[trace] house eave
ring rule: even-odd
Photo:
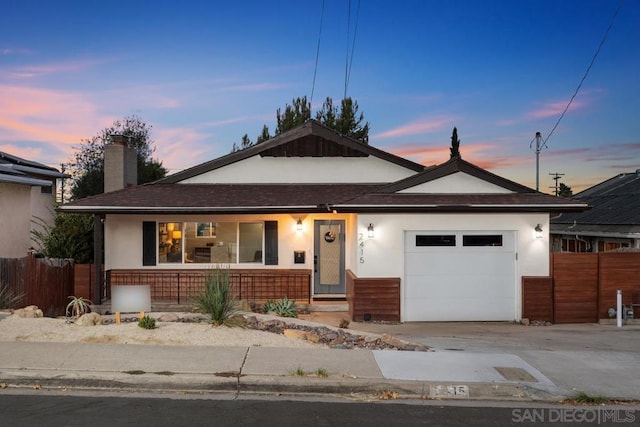
[[[263,206],[241,207],[211,207],[207,206],[195,207],[134,207],[112,206],[61,206],[56,209],[68,213],[87,214],[148,214],[152,213],[157,214],[215,214],[213,213],[235,214],[297,213],[322,212],[327,212],[325,207],[314,205],[302,205],[298,206]]]
[[[467,204],[457,205],[441,205],[435,204],[413,205],[388,204],[388,205],[343,205],[335,205],[332,207],[340,212],[361,213],[413,213],[436,212],[440,213],[459,212],[485,212],[489,213],[508,212],[519,212],[546,213],[564,211],[572,211],[576,210],[576,205],[530,205],[532,204],[494,205]]]

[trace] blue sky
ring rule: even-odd
[[[172,173],[228,153],[246,132],[254,140],[265,124],[275,130],[275,112],[296,97],[311,94],[323,0],[221,1],[104,1],[5,1],[0,16],[0,150],[57,167],[70,159],[80,140],[92,137],[116,119],[135,114],[152,126],[157,156]],[[349,20],[349,0],[325,0],[319,60],[312,108],[317,109],[328,95],[338,102],[344,95],[348,26],[352,40],[357,27],[347,95],[355,99],[371,126],[370,144],[430,166],[447,160],[452,128],[457,126],[463,158],[512,180],[535,188],[535,156],[529,145],[538,130],[546,138],[574,92],[620,4],[618,0],[446,1],[409,0],[365,1],[352,0]],[[562,181],[573,188],[574,192],[622,172],[640,169],[640,1],[624,1],[607,38],[577,97],[540,156],[540,189],[547,192],[553,183],[549,173],[565,173]]]

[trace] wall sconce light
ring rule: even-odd
[[[299,217],[296,224],[296,230],[298,231],[302,231],[303,225],[302,226],[302,221]]]
[[[373,238],[375,235],[374,231],[374,227],[372,223],[370,223],[367,228],[368,236],[369,238]]]
[[[542,238],[543,236],[543,230],[540,224],[537,224],[535,228],[534,229],[536,238]]]

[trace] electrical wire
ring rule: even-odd
[[[541,145],[540,149],[545,148],[547,142],[552,135],[567,112],[575,98],[580,90],[590,71],[606,40],[618,14],[625,0],[619,0],[618,6],[604,35],[583,76],[565,108],[558,119],[550,132]]]
[[[346,51],[345,72],[345,76],[344,95],[343,99],[346,99],[347,95],[350,76],[355,48],[355,44],[356,38],[359,19],[360,5],[360,0],[358,0],[358,4],[356,12],[356,17],[354,29],[353,40],[350,47],[350,33],[351,11],[351,0],[349,0],[348,6],[347,33],[347,47]],[[351,53],[349,52],[351,49]]]
[[[323,23],[323,18],[325,6],[325,0],[323,0],[322,3],[319,34],[318,37],[316,57],[313,78],[311,94],[309,103],[312,107],[313,104],[313,98],[315,87],[317,73],[319,58],[320,47],[322,31]]]

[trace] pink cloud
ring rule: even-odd
[[[104,60],[75,60],[77,61],[72,61],[34,65],[15,67],[7,69],[3,72],[0,68],[0,75],[4,74],[6,76],[19,79],[37,77],[45,75],[60,73],[75,72],[92,68],[104,62]]]
[[[93,136],[97,131],[110,123],[110,118],[100,116],[95,105],[82,93],[65,92],[36,88],[0,85],[0,134],[3,142],[36,142],[42,144],[55,144],[57,150],[64,152],[71,156],[74,146],[78,145],[81,140]],[[30,159],[48,164],[54,159],[40,159],[36,157]],[[55,159],[56,163],[67,159]]]
[[[526,113],[526,118],[532,118],[536,119],[549,117],[560,116],[566,107],[568,102],[551,102],[543,105],[537,109],[533,111]],[[587,104],[584,102],[574,100],[570,106],[569,110],[576,110],[585,107]]]
[[[439,131],[450,125],[453,121],[453,117],[437,117],[439,118],[419,119],[412,122],[372,136],[372,138],[382,139],[389,138],[413,135],[431,133]]]

